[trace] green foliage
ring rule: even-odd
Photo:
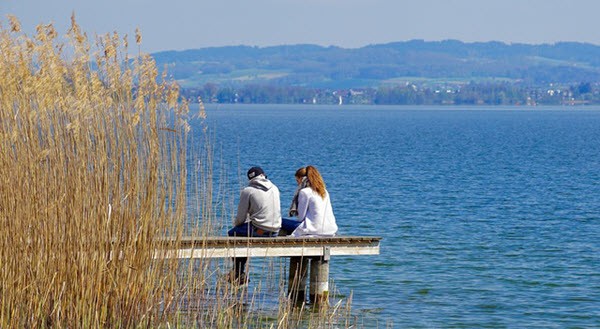
[[[408,82],[401,84],[397,81],[377,88],[340,89],[278,86],[254,84],[236,87],[221,87],[215,84],[207,84],[202,88],[188,88],[181,91],[183,96],[193,100],[199,97],[208,103],[283,104],[339,104],[341,96],[343,104],[407,105],[555,105],[600,104],[600,88],[599,84],[583,83],[572,85],[558,85],[536,86],[519,84],[511,81],[485,81],[464,83],[460,82],[445,83],[437,81],[422,80],[412,83]]]
[[[317,87],[326,85],[330,89],[378,87],[387,80],[402,77],[450,80],[459,79],[466,82],[476,79],[511,79],[527,84],[542,85],[552,83],[579,83],[583,81],[600,82],[600,46],[580,43],[560,43],[549,45],[506,44],[498,42],[468,43],[452,40],[437,42],[427,42],[420,40],[368,46],[356,49],[307,45],[280,46],[260,48],[244,46],[208,48],[194,50],[161,52],[153,54],[159,68],[167,65],[175,78],[188,88],[200,88],[203,84],[211,82],[234,87],[251,84],[268,84],[280,86],[294,86]],[[248,70],[257,71],[250,75]]]
[[[194,50],[161,52],[153,55],[159,67],[166,67],[183,88],[182,94],[193,101],[200,97],[207,103],[301,103],[338,104],[341,96],[343,104],[482,104],[486,105],[557,104],[600,104],[600,97],[597,92],[600,81],[600,46],[580,43],[560,43],[549,45],[504,44],[499,42],[465,43],[454,40],[431,42],[414,40],[410,41],[368,46],[356,49],[310,45],[292,45],[260,48],[245,46],[208,48]]]

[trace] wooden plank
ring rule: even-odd
[[[302,256],[308,257],[321,256],[360,255],[378,255],[380,238],[376,237],[305,237],[301,238],[285,237],[270,238],[220,237],[197,238],[193,237],[188,237],[178,241],[169,241],[174,244],[166,247],[164,251],[157,251],[155,258],[214,258],[237,257],[279,257]]]
[[[355,244],[380,242],[381,237],[359,236],[345,236],[323,237],[296,237],[284,236],[286,237],[264,238],[232,237],[184,237],[177,241],[170,239],[164,240],[168,243],[179,243],[180,247],[202,246],[206,247],[227,246],[243,244],[250,245],[311,245],[334,244]]]

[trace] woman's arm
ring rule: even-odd
[[[310,197],[308,189],[310,188],[305,188],[300,191],[298,197],[298,209],[297,207],[298,215],[298,219],[299,221],[303,221],[305,220],[308,209],[308,205]]]

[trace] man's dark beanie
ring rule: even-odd
[[[248,179],[250,180],[254,178],[259,175],[263,174],[264,176],[264,171],[259,167],[253,167],[248,170],[247,175]]]

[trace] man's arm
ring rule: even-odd
[[[247,193],[244,188],[240,194],[240,199],[238,205],[237,213],[235,219],[234,217],[233,226],[237,226],[242,224],[246,222],[248,210],[249,210],[249,193]]]

